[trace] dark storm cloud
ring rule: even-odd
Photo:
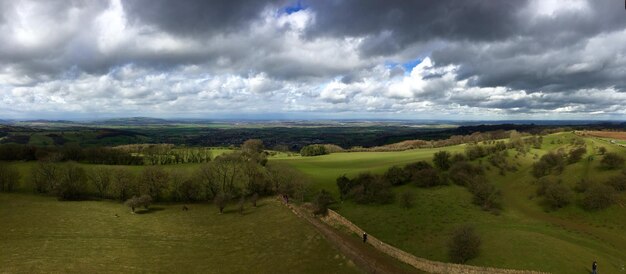
[[[183,2],[179,2],[168,0],[134,0],[124,2],[127,13],[135,21],[157,26],[161,29],[177,35],[189,35],[226,34],[233,31],[237,31],[243,28],[247,28],[249,24],[259,18],[263,9],[269,6],[279,7],[286,0],[186,0]]]
[[[407,1],[395,0],[389,1],[367,0],[336,0],[334,1],[313,1],[307,2],[316,13],[316,24],[310,29],[308,34],[312,36],[328,35],[335,36],[363,36],[367,37],[361,49],[364,55],[383,55],[392,54],[415,42],[436,39],[493,41],[506,38],[516,33],[520,26],[518,11],[527,4],[526,1],[449,0],[427,1]]]

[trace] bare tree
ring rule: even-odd
[[[108,189],[111,183],[111,175],[112,173],[110,168],[102,167],[98,167],[91,170],[87,175],[89,180],[95,187],[99,193],[101,198],[105,198]]]
[[[58,175],[59,166],[56,164],[49,161],[40,161],[31,169],[32,179],[35,185],[35,191],[39,193],[47,193],[53,190],[56,184]]]
[[[134,193],[137,193],[136,188],[135,179],[133,173],[125,167],[118,167],[112,170],[111,178],[116,198],[122,201],[126,200],[129,197]]]
[[[21,175],[18,170],[10,167],[4,163],[0,161],[0,191],[4,191],[9,192],[14,191],[17,186],[21,178]]]
[[[169,178],[169,173],[160,166],[149,166],[144,169],[141,174],[141,192],[149,195],[154,198],[155,201],[159,201],[162,197],[163,192],[167,189]]]

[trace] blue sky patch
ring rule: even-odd
[[[297,1],[296,3],[284,7],[283,10],[285,13],[290,14],[303,10],[307,8],[306,6],[302,4],[302,1]]]

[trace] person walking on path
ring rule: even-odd
[[[597,263],[595,260],[592,265],[592,274],[596,274],[598,273],[597,270]]]
[[[364,232],[362,238],[363,236],[363,243],[366,243],[367,241],[367,233]]]

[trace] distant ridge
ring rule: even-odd
[[[171,124],[178,123],[175,121],[157,118],[145,117],[130,117],[128,118],[116,118],[98,121],[94,121],[91,123],[98,125],[158,125]]]

